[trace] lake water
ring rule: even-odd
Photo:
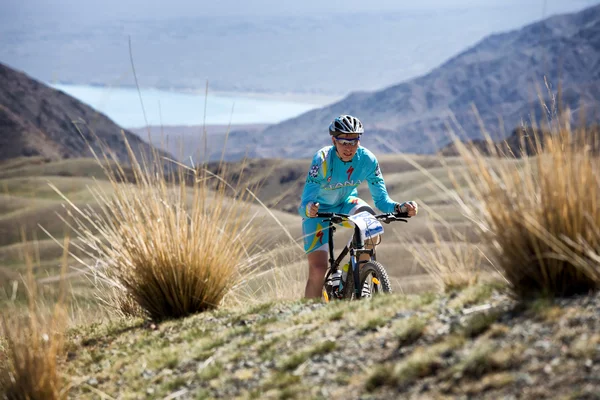
[[[246,96],[239,96],[216,94],[211,94],[209,89],[206,107],[206,124],[227,124],[276,123],[298,115],[321,105]],[[146,125],[139,96],[136,89],[101,87],[78,85],[49,84],[54,88],[62,91],[74,97],[106,115],[119,125],[125,128],[141,127]],[[204,123],[205,107],[205,93],[201,92],[189,94],[151,89],[141,89],[143,103],[149,125],[177,125],[200,125]]]

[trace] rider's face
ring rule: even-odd
[[[342,161],[350,161],[354,156],[359,146],[359,134],[341,134],[336,137],[332,137],[332,141],[336,148],[337,152],[339,156]]]

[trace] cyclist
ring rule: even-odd
[[[305,292],[305,298],[317,298],[321,296],[324,278],[327,268],[329,237],[321,218],[315,218],[318,211],[354,214],[365,210],[374,213],[370,206],[363,200],[357,197],[357,188],[362,182],[367,181],[371,195],[376,207],[383,212],[407,212],[412,217],[419,211],[416,202],[408,201],[401,204],[390,200],[377,159],[368,149],[360,146],[360,138],[364,131],[361,121],[357,118],[350,115],[341,115],[331,122],[329,129],[333,145],[324,147],[315,154],[307,176],[298,211],[303,218],[302,224],[304,240],[304,248],[308,258],[309,272]],[[369,240],[366,247],[371,248],[375,245]],[[352,227],[345,222],[346,227]]]

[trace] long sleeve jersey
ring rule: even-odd
[[[352,160],[347,162],[342,161],[337,155],[334,146],[326,146],[318,151],[315,155],[308,173],[301,199],[301,203],[298,209],[300,215],[306,218],[306,206],[310,202],[320,203],[320,207],[325,209],[340,205],[350,196],[358,196],[357,187],[366,180],[375,205],[380,211],[385,213],[394,212],[394,208],[397,203],[391,200],[388,194],[377,159],[370,151],[363,147],[359,147]]]

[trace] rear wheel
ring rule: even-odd
[[[383,293],[391,293],[391,284],[387,273],[383,265],[376,261],[369,261],[361,266],[359,275],[361,292],[361,297],[371,297]],[[356,297],[354,291],[354,278],[351,270],[349,271],[346,286],[344,291],[345,296],[344,297],[348,299],[353,299]]]

